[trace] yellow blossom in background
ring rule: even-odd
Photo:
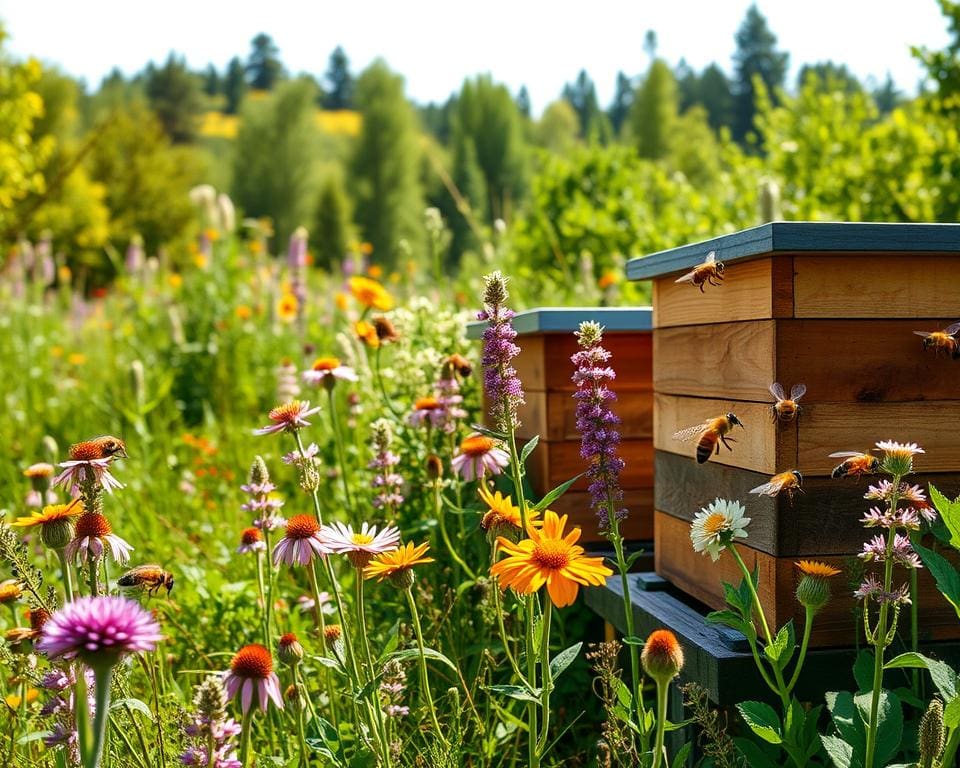
[[[380,342],[374,325],[362,319],[355,324],[354,329],[357,336],[362,342],[371,347],[375,348],[379,346]]]
[[[205,237],[212,243],[216,242],[220,239],[220,235],[218,230],[214,228],[208,228],[204,230]]]
[[[246,305],[238,305],[235,309],[235,315],[238,319],[242,321],[249,320],[252,316],[252,311],[250,307]]]
[[[67,360],[68,364],[75,366],[80,366],[85,363],[87,358],[84,354],[80,353],[72,353],[68,355]]]
[[[171,273],[167,279],[168,283],[171,288],[178,289],[182,286],[183,280],[182,276],[178,273]]]
[[[352,276],[348,282],[350,291],[354,298],[366,308],[375,308],[386,312],[394,307],[394,299],[379,282],[366,277],[360,276]]]
[[[72,273],[69,267],[65,265],[61,265],[57,270],[58,280],[62,283],[69,283],[72,277]]]
[[[373,253],[373,245],[368,242],[362,242],[359,246],[359,250],[362,255],[368,256]]]
[[[11,708],[15,710],[20,706],[21,702],[20,696],[16,694],[10,694],[5,697],[5,703]],[[26,701],[28,705],[33,702],[39,697],[39,691],[34,688],[28,688],[26,694]]]
[[[277,304],[277,315],[281,322],[288,323],[292,322],[297,316],[298,308],[299,304],[297,298],[294,294],[287,292],[282,295]]]
[[[208,260],[205,254],[197,252],[193,257],[193,262],[196,267],[200,269],[205,269],[208,264]]]
[[[64,353],[64,348],[59,345],[54,345],[50,347],[50,353],[52,358],[57,359],[62,357]]]
[[[367,274],[372,278],[376,279],[380,279],[383,274],[383,270],[381,266],[375,264],[371,264],[367,270]]]
[[[258,240],[253,240],[248,244],[248,248],[252,255],[257,255],[263,252],[263,248],[262,243]]]
[[[619,283],[619,275],[612,271],[605,271],[598,281],[598,286],[601,290],[605,290]]]
[[[392,272],[389,276],[389,281],[394,285],[399,284],[401,279],[401,275],[397,272]]]
[[[336,307],[341,311],[347,311],[349,295],[343,292],[337,292],[334,298]]]

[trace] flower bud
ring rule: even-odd
[[[674,633],[668,630],[656,630],[648,636],[641,655],[641,660],[645,673],[661,685],[666,684],[681,671],[684,664],[684,656],[683,651]]]
[[[301,662],[304,657],[304,650],[294,633],[286,633],[280,638],[278,646],[278,657],[281,662],[290,667],[295,667]]]
[[[831,600],[831,592],[828,579],[839,574],[840,570],[821,562],[803,560],[795,563],[801,574],[795,597],[805,608],[815,613],[822,609]]]
[[[70,542],[73,539],[75,530],[74,523],[70,518],[62,518],[44,523],[41,527],[41,539],[44,545],[50,549],[57,551],[63,550]]]
[[[426,473],[429,480],[437,481],[443,478],[443,464],[441,459],[435,454],[429,454],[426,460]]]
[[[494,308],[504,305],[509,295],[507,288],[507,278],[498,270],[483,277],[485,288],[483,298],[484,305]]]
[[[324,637],[326,641],[331,643],[340,639],[342,633],[341,626],[336,624],[328,625],[324,628]]]
[[[936,764],[944,748],[945,738],[943,715],[943,705],[941,701],[935,698],[930,703],[921,720],[918,733],[918,743],[920,758],[918,764],[921,768],[931,768]]]
[[[392,585],[401,590],[409,590],[413,585],[415,580],[414,573],[412,568],[403,568],[392,573],[387,577]]]
[[[0,583],[0,605],[10,604],[20,599],[22,595],[22,589],[20,583],[15,579],[9,579]]]
[[[197,687],[193,701],[194,707],[199,715],[211,722],[219,722],[225,718],[227,702],[226,693],[221,677],[214,675],[210,675]]]

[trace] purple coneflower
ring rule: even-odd
[[[628,510],[619,506],[624,498],[619,477],[625,463],[617,454],[620,437],[617,427],[621,421],[610,408],[617,396],[606,384],[615,378],[615,372],[607,363],[612,354],[602,346],[602,328],[597,322],[583,322],[580,326],[577,336],[581,349],[570,358],[576,367],[572,380],[579,390],[573,395],[576,400],[576,426],[581,435],[581,457],[590,462],[587,472],[590,479],[589,489],[593,507],[598,518],[600,532],[611,529],[610,512],[614,512],[617,521],[625,519]]]
[[[498,429],[507,433],[519,425],[517,418],[517,407],[525,402],[521,383],[511,361],[521,350],[514,342],[517,333],[510,323],[515,313],[503,306],[508,297],[507,280],[498,270],[484,277],[485,287],[483,301],[484,309],[477,314],[478,319],[489,321],[483,333],[482,365],[484,370],[484,386],[490,406],[490,413]]]
[[[503,449],[491,438],[475,433],[463,440],[451,461],[451,466],[453,470],[458,472],[467,482],[483,477],[487,473],[494,475],[501,474],[503,468],[509,464],[509,454]]]
[[[360,531],[354,531],[352,527],[338,521],[321,527],[320,537],[327,550],[333,553],[346,554],[354,566],[359,569],[364,568],[375,555],[395,550],[399,546],[400,530],[393,526],[387,526],[378,532],[376,527],[363,522]]]
[[[413,409],[408,418],[409,422],[412,426],[419,427],[425,426],[438,428],[442,428],[447,421],[446,409],[437,397],[427,396],[415,399]]]
[[[311,409],[309,401],[294,400],[288,403],[272,408],[268,415],[273,424],[253,431],[254,435],[264,435],[280,433],[286,431],[295,432],[306,426],[311,426],[311,422],[305,420],[322,409],[318,406]]]
[[[35,463],[23,471],[23,475],[30,480],[31,488],[24,501],[25,506],[39,508],[47,504],[54,504],[58,500],[55,492],[51,490],[51,479],[55,471],[54,465],[47,463]]]
[[[243,530],[241,534],[241,542],[236,551],[239,555],[253,552],[261,552],[266,551],[267,547],[260,529],[256,527],[248,527]]]
[[[352,368],[342,365],[339,359],[332,357],[323,357],[316,359],[311,369],[303,372],[303,380],[309,384],[322,385],[329,387],[335,386],[336,379],[353,382],[358,381],[358,376]]]
[[[229,671],[225,674],[224,683],[228,699],[232,701],[239,693],[241,708],[244,715],[253,707],[258,706],[265,712],[271,699],[278,708],[283,709],[283,702],[277,675],[273,671],[272,657],[268,649],[258,644],[251,644],[240,649],[232,659]]]
[[[313,515],[299,514],[290,518],[287,522],[285,534],[276,545],[273,552],[273,561],[275,565],[284,562],[291,566],[298,565],[308,565],[312,558],[325,555],[328,551],[320,537],[321,529]]]
[[[62,485],[68,488],[71,494],[75,495],[83,491],[85,485],[104,490],[109,493],[124,486],[109,473],[109,464],[117,458],[127,458],[124,442],[112,436],[104,436],[74,444],[69,450],[69,460],[58,465],[65,470],[53,480],[52,487]],[[88,503],[89,508],[94,508],[93,503]]]
[[[119,564],[127,563],[133,547],[112,532],[112,526],[104,515],[94,512],[85,512],[77,520],[73,539],[66,545],[65,554],[68,560],[75,560],[79,563],[84,563],[89,560],[98,561],[103,555],[106,544],[114,561]]]

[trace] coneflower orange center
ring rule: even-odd
[[[259,679],[265,679],[269,677],[272,671],[272,658],[270,653],[263,645],[253,644],[242,648],[236,653],[231,662],[231,670],[240,677]]]
[[[309,538],[315,535],[320,529],[318,524],[313,516],[305,514],[299,514],[290,518],[287,523],[286,530],[286,535],[288,538],[301,539]]]
[[[334,357],[322,357],[316,359],[312,367],[314,371],[331,371],[341,366],[340,360]]]
[[[251,545],[261,541],[262,539],[262,535],[260,530],[254,527],[250,527],[243,530],[241,536],[241,543],[244,545]]]
[[[44,477],[48,477],[52,475],[54,471],[54,467],[48,463],[38,463],[31,466],[24,470],[23,475],[28,478]]]
[[[414,406],[415,410],[434,410],[439,409],[441,405],[436,397],[423,397],[416,400]]]
[[[495,444],[494,440],[488,437],[479,435],[466,438],[461,444],[460,449],[461,453],[471,456],[480,456],[489,452],[494,448]]]
[[[538,542],[535,547],[532,554],[532,559],[542,568],[553,570],[559,570],[567,566],[570,561],[569,545],[565,542],[561,540],[557,540],[545,539]]]
[[[270,411],[268,415],[272,421],[280,423],[292,423],[299,417],[302,407],[300,401],[294,400],[292,402],[277,406]]]
[[[85,441],[72,445],[69,451],[70,460],[81,461],[88,461],[103,458],[103,451],[101,446],[95,441]]]
[[[294,633],[286,633],[280,637],[279,644],[281,646],[288,646],[299,641],[297,637]]]
[[[706,519],[703,524],[703,528],[705,532],[712,535],[716,535],[729,529],[729,523],[726,515],[719,513],[711,513]]]
[[[104,515],[94,512],[87,512],[80,516],[77,522],[75,531],[77,538],[90,537],[102,538],[112,533],[112,526]]]

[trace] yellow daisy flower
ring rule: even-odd
[[[364,567],[363,574],[365,579],[377,578],[380,583],[386,578],[390,579],[393,584],[401,588],[407,588],[413,583],[412,568],[416,565],[434,562],[434,558],[424,557],[430,546],[426,543],[418,545],[408,542],[397,549],[379,554]]]

